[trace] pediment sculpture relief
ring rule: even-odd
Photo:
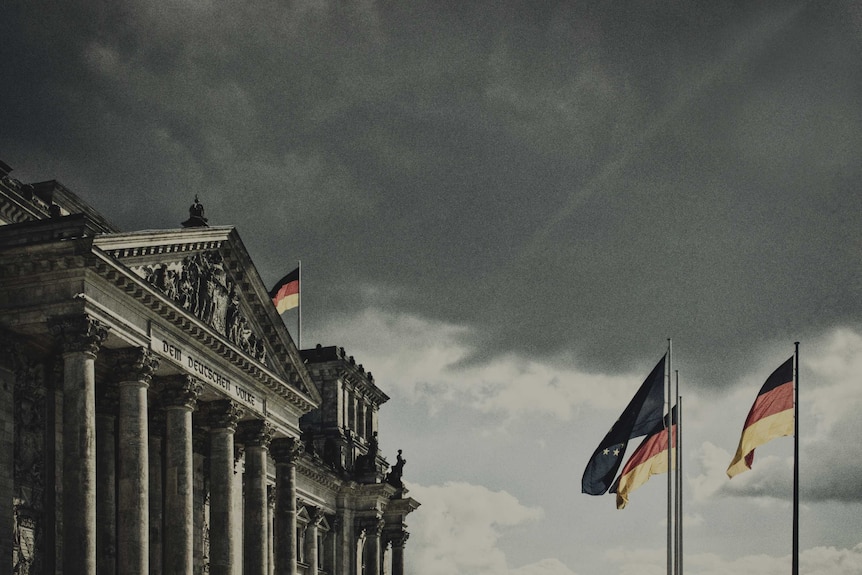
[[[217,250],[193,254],[178,262],[142,266],[131,269],[185,309],[209,325],[249,355],[266,365],[266,349],[261,338],[251,330],[251,325],[241,310],[240,301],[235,285],[230,281],[224,267],[222,256]]]

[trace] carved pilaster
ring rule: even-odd
[[[48,323],[52,335],[58,339],[63,353],[83,352],[95,357],[108,335],[108,328],[99,321],[87,315],[69,316],[52,318]]]

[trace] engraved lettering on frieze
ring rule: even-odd
[[[262,338],[253,333],[249,322],[240,309],[240,301],[234,284],[229,280],[221,254],[217,251],[209,251],[191,255],[179,262],[141,266],[131,269],[137,274],[145,279],[184,308],[212,327],[245,352],[265,365],[267,364],[266,351]]]

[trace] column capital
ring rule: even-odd
[[[138,382],[148,386],[152,378],[155,371],[159,365],[159,361],[149,349],[142,347],[128,348],[112,351],[110,355],[116,380],[121,383],[130,382]]]
[[[198,397],[202,391],[203,387],[201,383],[194,377],[187,375],[176,375],[158,379],[161,385],[160,398],[163,406],[167,408],[176,407],[183,407],[191,410],[195,409]]]
[[[263,420],[241,421],[238,426],[238,440],[247,447],[259,447],[268,448],[270,444],[274,430],[270,424]]]
[[[374,516],[370,516],[368,517],[360,517],[356,518],[356,526],[368,535],[373,535],[380,536],[385,525],[385,522],[382,517]]]
[[[409,539],[410,533],[406,531],[402,531],[398,532],[395,532],[387,535],[386,539],[387,543],[392,545],[393,548],[404,548],[408,539]]]
[[[240,418],[244,415],[244,410],[239,404],[231,400],[224,399],[201,403],[202,419],[209,427],[211,431],[216,430],[227,430],[231,432],[236,432]]]
[[[300,456],[304,450],[301,442],[297,438],[288,437],[284,438],[278,438],[271,441],[270,452],[277,464],[287,464],[294,463]]]
[[[83,352],[95,357],[108,335],[108,327],[103,325],[100,321],[85,314],[69,316],[58,316],[49,319],[48,324],[52,335],[59,341],[63,353]]]

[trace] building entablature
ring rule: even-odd
[[[172,235],[186,241],[179,247],[156,250],[145,244],[135,250],[127,236],[141,237],[147,234],[117,234],[116,248],[111,236],[89,236],[85,217],[77,215],[0,227],[0,270],[4,271],[0,289],[0,308],[14,308],[17,312],[4,318],[7,328],[38,341],[48,341],[45,317],[86,314],[108,326],[111,334],[105,348],[146,346],[163,360],[165,373],[188,373],[244,405],[250,414],[268,418],[290,435],[299,435],[298,417],[319,405],[320,396],[279,316],[258,296],[265,291],[233,228],[179,231]],[[208,291],[193,294],[194,307],[171,296],[133,266],[137,257],[153,258],[156,252],[187,257],[189,252],[200,261],[216,262],[209,271],[198,265],[197,287],[206,286]],[[26,243],[27,231],[33,231],[35,243]],[[197,237],[216,233],[219,239]],[[158,231],[160,239],[173,234]],[[230,339],[228,326],[236,326]],[[111,255],[123,251],[122,259]],[[51,345],[44,344],[43,354]]]

